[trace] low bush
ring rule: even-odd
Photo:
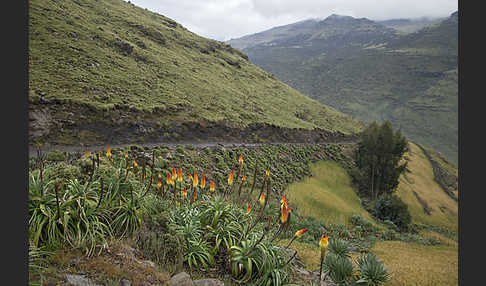
[[[407,231],[408,227],[411,222],[411,216],[407,206],[398,196],[394,195],[382,195],[376,200],[374,208],[374,213],[376,217],[382,220],[387,220],[391,221],[402,231]]]

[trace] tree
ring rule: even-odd
[[[373,121],[362,134],[356,153],[357,166],[358,171],[354,178],[358,181],[360,192],[366,194],[370,199],[375,200],[380,194],[389,194],[393,193],[398,185],[399,176],[406,170],[407,164],[406,162],[401,163],[402,155],[409,150],[407,139],[402,135],[400,130],[394,132],[390,121],[385,121],[381,126]]]

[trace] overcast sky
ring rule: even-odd
[[[446,17],[458,9],[458,0],[452,0],[131,0],[130,2],[140,7],[148,9],[175,20],[189,30],[201,36],[221,41],[225,41],[234,38],[263,31],[276,26],[284,25],[311,18],[325,18],[332,14],[346,15],[358,18],[367,18],[373,20],[383,20],[395,18]]]

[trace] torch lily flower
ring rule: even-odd
[[[194,172],[193,181],[193,186],[194,188],[197,187],[199,182],[198,181],[198,177],[197,172]]]
[[[287,246],[285,247],[288,248],[294,240],[299,238],[306,232],[307,232],[308,229],[306,228],[305,228],[298,230],[294,235],[294,236]]]
[[[177,174],[176,173],[176,169],[174,168],[172,168],[172,175],[171,179],[174,180],[176,179]]]
[[[182,182],[182,173],[181,168],[178,168],[177,173],[177,180],[178,182]]]
[[[246,181],[246,177],[244,174],[242,177],[242,182],[245,182]]]
[[[328,237],[326,232],[325,234],[321,234],[321,238],[319,242],[319,246],[321,253],[322,257],[323,256],[325,255],[328,244]]]
[[[85,156],[89,156],[90,154],[90,152],[89,152],[87,147],[86,146],[85,152]]]
[[[205,187],[206,182],[204,174],[201,174],[201,182],[200,186],[203,190]]]
[[[188,197],[187,196],[187,192],[186,188],[184,188],[183,193],[184,198]]]
[[[281,206],[281,223],[284,224],[287,222],[288,217],[287,206],[285,205],[284,204],[282,208]]]
[[[169,174],[168,172],[167,177],[166,184],[169,185],[171,185],[171,180],[172,182],[171,177],[170,172]]]
[[[138,167],[138,164],[135,160],[133,163],[134,168]]]
[[[159,180],[157,183],[157,187],[160,188],[162,187],[162,182]]]
[[[284,194],[281,200],[281,209],[283,206],[287,207],[287,199],[285,195]]]
[[[243,155],[240,155],[239,158],[239,164],[240,166],[243,165]]]
[[[321,279],[322,271],[322,267],[326,252],[328,244],[328,239],[327,232],[322,234],[321,233],[321,238],[319,242],[319,247],[321,252],[320,261],[320,265],[319,279]]]
[[[193,178],[192,174],[188,174],[188,177],[191,182],[193,181]]]
[[[214,192],[215,190],[215,184],[213,180],[211,180],[210,183],[210,191]]]
[[[228,178],[228,185],[232,185],[234,177],[234,172],[232,169],[231,171]]]
[[[304,233],[308,231],[308,229],[306,228],[302,228],[304,229],[299,230],[295,233],[295,237],[298,238],[300,238]]]
[[[270,174],[270,170],[266,170],[265,174],[267,178]]]
[[[128,152],[127,152],[124,154],[125,158],[128,158]]]
[[[107,157],[111,157],[111,149],[109,145],[107,148],[106,155]]]
[[[249,214],[251,211],[251,207],[249,203],[248,206],[246,214]]]
[[[263,207],[265,203],[265,194],[262,192],[260,196],[259,200],[261,207]]]
[[[162,178],[161,174],[159,172],[158,177],[160,181]]]
[[[194,189],[193,196],[193,201],[196,201],[197,199],[197,194],[195,190]]]

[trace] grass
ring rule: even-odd
[[[330,222],[335,223],[348,224],[349,218],[354,214],[359,214],[368,220],[373,221],[370,215],[361,205],[359,199],[351,185],[351,178],[346,172],[338,163],[327,161],[323,161],[311,164],[311,171],[314,176],[305,178],[302,182],[297,182],[290,185],[288,195],[289,201],[296,205],[296,209],[304,216],[311,216],[317,219],[322,219],[326,223]]]
[[[67,132],[72,129],[66,121],[86,127],[102,123],[112,126],[139,123],[144,120],[154,123],[159,127],[170,126],[177,122],[222,122],[227,125],[244,127],[254,123],[264,123],[281,127],[310,129],[319,128],[334,132],[353,133],[362,130],[362,124],[348,116],[307,97],[246,60],[246,55],[221,42],[200,37],[167,17],[152,12],[121,0],[96,1],[92,0],[66,1],[61,2],[35,0],[29,2],[29,101],[33,107],[48,112],[54,121],[65,126],[66,137],[72,138],[76,135]],[[120,113],[129,111],[138,111],[137,115],[123,117]],[[35,105],[40,102],[55,103],[44,109]],[[97,113],[80,111],[80,106],[87,107]],[[107,114],[120,119],[115,123]],[[96,138],[97,134],[82,134],[92,138]]]
[[[405,155],[409,157],[408,167],[411,172],[401,176],[399,185],[397,191],[397,195],[408,205],[412,218],[412,222],[416,223],[438,225],[456,231],[458,230],[458,204],[446,194],[434,180],[434,176],[431,163],[427,159],[422,151],[417,145],[410,143],[410,152]],[[417,193],[421,199],[425,201],[431,210],[430,216],[425,212],[423,207],[419,202],[413,192]]]
[[[407,285],[414,286],[439,286],[458,285],[458,251],[457,246],[442,245],[434,246],[426,246],[414,243],[408,243],[397,241],[386,241],[382,242],[378,242],[372,247],[371,251],[377,255],[379,259],[385,260],[385,266],[393,276],[390,282],[385,285],[389,286]]]
[[[320,265],[319,246],[310,244],[304,242],[294,241],[289,248],[297,252],[299,257],[304,263],[305,267],[304,267],[307,271],[311,271],[318,270]],[[282,246],[286,246],[290,240],[288,239],[283,239],[277,243]]]

